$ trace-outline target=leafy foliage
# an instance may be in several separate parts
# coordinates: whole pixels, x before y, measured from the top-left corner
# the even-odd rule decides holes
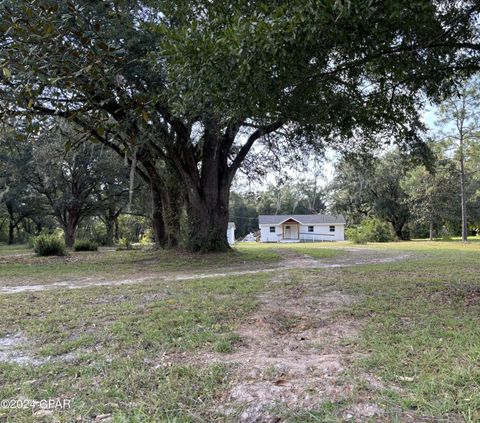
[[[52,255],[62,256],[66,254],[66,247],[64,241],[60,239],[57,235],[40,235],[34,239],[33,244],[35,253],[40,256],[54,256]]]
[[[406,176],[407,171],[414,167],[414,163],[399,151],[393,150],[376,159],[371,158],[366,162],[353,162],[345,159],[337,169],[335,178],[331,186],[333,202],[332,206],[334,211],[346,214],[351,223],[357,223],[365,216],[376,216],[391,224],[398,238],[403,239],[408,236],[404,233],[404,228],[410,217],[410,211],[406,202],[407,196],[401,184],[402,179]]]
[[[79,239],[75,241],[74,248],[75,251],[97,251],[98,249],[98,244],[93,241],[86,239]]]
[[[387,242],[395,240],[395,235],[389,225],[377,218],[370,217],[363,220],[361,224],[354,227],[348,228],[346,230],[347,239],[358,244],[363,244],[369,242]]]

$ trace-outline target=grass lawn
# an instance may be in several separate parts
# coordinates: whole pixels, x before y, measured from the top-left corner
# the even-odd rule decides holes
[[[0,242],[0,256],[5,255],[23,254],[24,253],[32,252],[32,249],[26,244],[16,244],[12,245],[2,244]]]
[[[240,276],[226,276],[179,282],[151,280],[133,285],[93,287],[74,290],[60,289],[34,293],[0,294],[0,360],[7,350],[1,341],[15,336],[25,345],[0,362],[0,399],[73,399],[72,408],[41,417],[30,409],[0,409],[0,421],[21,422],[54,421],[96,421],[131,422],[191,422],[238,421],[238,413],[225,413],[224,404],[237,405],[231,392],[246,384],[251,392],[273,386],[267,392],[275,397],[287,389],[297,394],[297,401],[273,403],[267,413],[285,422],[390,421],[480,421],[480,279],[478,271],[480,244],[474,243],[412,241],[408,242],[357,246],[348,243],[290,244],[242,244],[236,252],[223,255],[192,256],[162,252],[126,251],[80,256],[74,253],[69,259],[5,258],[0,263],[0,279],[42,275],[46,280],[72,275],[100,274],[112,278],[120,272],[140,273],[145,269],[163,272],[236,267],[246,264],[260,267],[274,265],[282,256],[281,250],[310,255],[323,261],[348,260],[355,252],[398,255],[401,261],[333,268],[300,269]],[[330,373],[323,375],[308,367],[301,374],[296,366],[287,370],[261,363],[291,354],[314,363],[316,358],[337,360],[341,365],[334,379]],[[330,389],[301,391],[303,379]],[[271,345],[278,349],[276,358],[269,355]],[[305,406],[306,395],[315,400]]]
[[[27,253],[32,251],[25,248],[19,249],[4,246],[0,246],[0,279],[4,285],[17,285],[24,282],[31,283],[45,283],[74,278],[103,278],[114,279],[130,277],[138,277],[144,274],[149,274],[184,271],[203,271],[235,266],[242,267],[247,263],[252,266],[263,267],[281,260],[281,256],[277,253],[268,249],[241,249],[219,254],[191,254],[184,252],[173,252],[150,250],[139,250],[125,251],[103,250],[96,252],[71,252],[65,257],[38,257],[26,254],[16,255],[17,252]]]

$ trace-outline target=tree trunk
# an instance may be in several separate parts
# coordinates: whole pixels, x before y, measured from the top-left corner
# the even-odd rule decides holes
[[[67,248],[73,248],[73,247],[75,243],[77,226],[73,221],[69,220],[63,229],[64,229],[64,237],[65,243]]]
[[[187,248],[192,251],[228,251],[230,247],[227,240],[229,193],[229,183],[225,180],[219,182],[222,187],[210,186],[197,196],[189,196],[187,211],[188,218],[187,239]],[[209,194],[205,195],[206,190]],[[209,184],[212,185],[212,180]]]
[[[114,238],[115,222],[115,218],[113,217],[109,214],[109,215],[105,217],[106,233],[106,245],[109,246],[113,246],[114,244]]]
[[[179,246],[180,232],[180,220],[182,209],[180,198],[181,196],[174,188],[168,191],[164,190],[162,192],[162,212],[166,238],[165,248],[175,248]]]
[[[396,222],[391,222],[395,233],[398,239],[401,240],[405,240],[405,238],[403,232],[404,222],[394,221]]]
[[[119,241],[120,237],[120,231],[119,226],[118,215],[114,220],[114,237],[115,241]]]
[[[241,165],[256,140],[280,128],[283,123],[279,121],[257,129],[251,134],[232,158],[231,150],[242,123],[231,121],[225,129],[222,122],[207,118],[204,122],[204,129],[201,143],[193,144],[190,138],[191,128],[175,120],[170,122],[176,133],[176,139],[168,153],[168,159],[175,168],[185,187],[188,220],[186,245],[189,250],[205,252],[210,251],[226,251],[230,249],[227,239],[227,235],[230,189],[234,175]]]
[[[152,206],[152,226],[154,233],[156,243],[163,248],[174,248],[178,246],[180,237],[180,224],[181,206],[176,205],[183,196],[181,192],[177,187],[178,181],[174,181],[177,175],[170,180],[163,178],[155,165],[150,161],[150,157],[142,154],[139,158],[143,165],[148,175],[150,186]]]
[[[8,244],[11,245],[14,243],[14,232],[15,226],[14,222],[10,219],[9,224],[8,240]]]
[[[432,241],[433,241],[434,237],[433,230],[433,222],[430,222],[429,227],[429,240]]]
[[[166,245],[166,234],[164,222],[163,217],[163,210],[161,196],[157,186],[151,181],[151,190],[152,212],[152,225],[154,233],[155,242],[161,247],[164,248]]]
[[[12,245],[14,242],[14,237],[15,221],[14,216],[13,209],[12,205],[8,202],[6,203],[6,207],[8,214],[9,225],[8,238],[8,245]]]
[[[466,193],[466,183],[465,170],[464,149],[463,136],[460,136],[460,180],[461,202],[462,229],[462,242],[468,242],[467,221],[467,209],[466,202],[467,204]]]

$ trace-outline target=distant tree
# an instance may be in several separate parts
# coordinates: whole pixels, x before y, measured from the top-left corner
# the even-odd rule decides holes
[[[376,164],[374,176],[372,181],[371,190],[373,201],[373,210],[375,215],[386,221],[391,223],[394,231],[397,237],[402,240],[408,238],[408,234],[405,234],[403,230],[411,215],[408,205],[408,198],[407,194],[403,188],[401,182],[406,175],[409,169],[413,167],[411,162],[408,161],[397,151],[386,153]]]
[[[420,224],[427,225],[429,232],[429,237],[432,241],[436,232],[444,226],[448,226],[448,223],[456,221],[459,205],[456,199],[458,191],[457,170],[454,162],[449,159],[440,158],[436,160],[433,170],[429,171],[423,166],[418,166],[407,174],[401,184],[407,195],[408,199],[407,201],[410,212],[414,221]]]
[[[278,177],[276,184],[269,184],[262,192],[258,193],[259,198],[257,208],[259,214],[315,214],[324,211],[326,207],[324,191],[316,177],[305,178],[295,181],[289,177]]]
[[[134,180],[130,183],[130,167],[125,165],[118,156],[108,149],[101,149],[101,152],[94,158],[95,166],[98,169],[97,178],[92,195],[96,203],[96,213],[100,219],[105,225],[106,230],[105,243],[108,246],[113,245],[115,240],[115,228],[118,227],[118,219],[122,212],[125,212],[130,207],[135,195],[139,187],[139,182]]]
[[[441,135],[444,140],[454,149],[454,156],[458,162],[459,166],[460,203],[461,209],[462,231],[462,241],[466,242],[468,238],[468,218],[467,213],[468,195],[467,164],[467,153],[471,145],[480,141],[480,92],[478,85],[480,82],[480,77],[476,77],[460,85],[456,93],[444,100],[439,109],[438,116],[438,121],[444,128]]]
[[[230,204],[229,219],[235,223],[236,229],[236,236],[242,237],[251,232],[258,230],[258,221],[257,202],[258,196],[252,193],[240,194],[232,191],[230,199]]]
[[[407,195],[402,187],[401,182],[413,165],[397,150],[393,150],[376,159],[373,159],[363,165],[359,162],[345,160],[338,166],[334,180],[331,185],[331,195],[332,209],[339,213],[343,213],[352,218],[351,223],[358,223],[363,217],[376,216],[391,224],[396,235],[400,239],[405,239],[408,235],[404,233],[404,228],[410,217],[410,213],[407,202]]]
[[[97,209],[98,204],[93,194],[98,182],[98,168],[96,164],[96,152],[91,150],[100,147],[82,143],[65,152],[65,142],[75,136],[71,133],[66,135],[57,130],[53,130],[43,133],[35,143],[33,150],[34,158],[29,165],[28,184],[43,197],[47,205],[46,212],[53,215],[64,232],[65,243],[70,249],[74,245],[78,226],[84,218],[93,214]]]
[[[331,206],[333,212],[339,214],[344,214],[350,224],[358,224],[366,217],[372,214],[373,206],[373,202],[371,196],[371,191],[373,168],[373,164],[369,163],[363,165],[344,159],[339,162],[335,168],[335,176],[328,188]]]
[[[471,227],[476,234],[480,234],[480,142],[469,143],[466,149],[466,156],[469,158],[466,164],[467,186],[467,196],[468,200],[467,205],[468,215]]]
[[[13,244],[15,241],[15,232],[25,220],[34,218],[40,214],[40,204],[41,200],[37,194],[25,182],[24,176],[28,173],[28,165],[33,159],[31,146],[27,144],[19,142],[16,138],[14,132],[3,131],[0,137],[0,203],[4,206],[5,219],[8,223],[8,244]]]

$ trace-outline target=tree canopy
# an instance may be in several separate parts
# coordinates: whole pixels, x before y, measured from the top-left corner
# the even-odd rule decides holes
[[[322,150],[326,145],[350,152],[364,151],[384,143],[397,143],[404,149],[424,154],[425,148],[418,133],[423,129],[417,110],[427,96],[434,99],[451,90],[458,75],[478,70],[479,51],[477,22],[480,5],[475,0],[438,2],[431,0],[385,2],[345,1],[235,1],[231,2],[134,0],[100,1],[6,0],[0,8],[0,28],[6,35],[0,43],[0,66],[2,70],[0,105],[4,121],[21,114],[29,121],[32,132],[49,116],[61,116],[81,128],[88,136],[126,157],[152,191],[156,239],[164,246],[177,246],[180,236],[178,210],[184,208],[188,217],[187,247],[193,250],[227,249],[226,232],[230,186],[235,175],[256,142],[262,142],[270,149],[285,152]]]

